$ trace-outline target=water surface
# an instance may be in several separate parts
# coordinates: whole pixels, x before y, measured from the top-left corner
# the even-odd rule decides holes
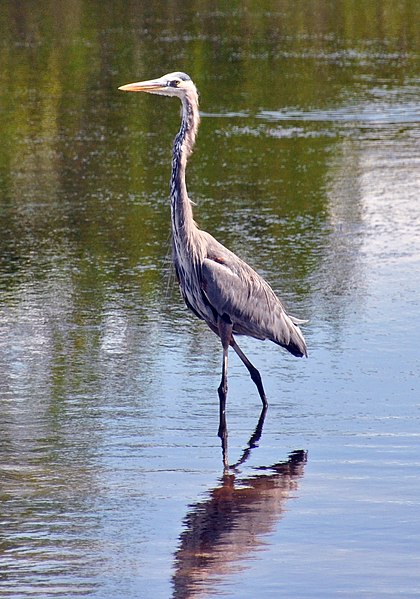
[[[0,11],[0,121],[3,138],[0,150],[0,522],[0,597],[186,598],[209,597],[418,597],[420,593],[419,430],[420,115],[418,66],[419,10],[414,2],[246,2],[225,7],[224,3],[100,3],[81,0],[63,4],[3,2]],[[118,85],[179,69],[191,73],[201,92],[202,126],[187,174],[197,222],[264,274],[295,315],[310,320],[304,329],[310,359],[297,360],[271,344],[243,338],[241,346],[262,373],[270,405],[262,431],[257,428],[261,403],[244,367],[231,355],[228,411],[230,472],[224,474],[217,430],[220,342],[182,306],[171,268],[168,191],[171,143],[179,123],[179,107],[171,99],[118,93]]]

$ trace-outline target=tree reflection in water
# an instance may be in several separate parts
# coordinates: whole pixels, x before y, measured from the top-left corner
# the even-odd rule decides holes
[[[192,505],[184,521],[185,530],[181,533],[179,548],[175,555],[175,571],[173,577],[173,599],[189,599],[203,597],[216,589],[227,575],[240,571],[246,567],[246,560],[264,544],[263,537],[271,532],[284,512],[286,501],[297,488],[298,480],[302,477],[307,457],[306,451],[298,450],[291,453],[287,461],[276,463],[270,466],[256,468],[256,475],[245,478],[239,478],[238,466],[244,463],[261,434],[265,413],[261,413],[258,425],[239,461],[223,474],[220,485],[210,492],[208,497],[205,501]]]

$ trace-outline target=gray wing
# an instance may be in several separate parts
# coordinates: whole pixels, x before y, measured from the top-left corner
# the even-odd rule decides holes
[[[296,325],[303,322],[287,314],[281,302],[263,278],[244,262],[212,238],[208,248],[207,257],[203,259],[201,266],[201,288],[207,300],[213,309],[221,316],[229,317],[233,325],[234,332],[254,337],[260,339],[269,339],[281,345],[297,356],[306,355],[306,345],[300,329]]]

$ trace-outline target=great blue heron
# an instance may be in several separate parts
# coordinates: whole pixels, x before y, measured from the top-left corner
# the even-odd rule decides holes
[[[265,411],[268,404],[260,373],[238,346],[234,335],[247,335],[261,340],[268,339],[283,347],[296,357],[307,356],[306,343],[298,325],[305,322],[288,314],[268,283],[247,264],[208,233],[198,228],[193,219],[192,207],[187,192],[185,177],[187,160],[193,149],[199,123],[198,98],[197,89],[189,76],[181,72],[173,72],[156,79],[123,85],[119,89],[124,91],[143,92],[180,98],[182,105],[182,117],[180,129],[174,140],[170,187],[173,260],[182,295],[187,305],[197,317],[205,321],[212,331],[219,336],[223,347],[222,378],[218,389],[220,408],[219,437],[226,436],[225,412],[227,392],[228,347],[232,347],[247,368],[257,388]]]

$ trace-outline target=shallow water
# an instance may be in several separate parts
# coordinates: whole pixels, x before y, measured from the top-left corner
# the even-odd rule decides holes
[[[153,8],[130,3],[2,4],[0,11],[0,121],[4,139],[0,151],[0,510],[0,597],[190,598],[195,597],[418,597],[420,593],[419,428],[420,122],[418,64],[418,6],[410,2],[327,3],[315,0],[298,6],[293,2],[232,5],[153,3]],[[230,472],[223,473],[218,426],[219,341],[183,307],[170,266],[168,186],[171,141],[178,127],[179,109],[174,100],[118,93],[121,84],[181,68],[193,76],[201,92],[202,126],[187,174],[197,222],[248,261],[267,278],[295,315],[310,320],[304,328],[310,359],[297,360],[271,344],[243,338],[240,345],[262,373],[270,404],[262,432],[258,430],[261,403],[246,371],[233,354],[230,361],[228,412]]]

